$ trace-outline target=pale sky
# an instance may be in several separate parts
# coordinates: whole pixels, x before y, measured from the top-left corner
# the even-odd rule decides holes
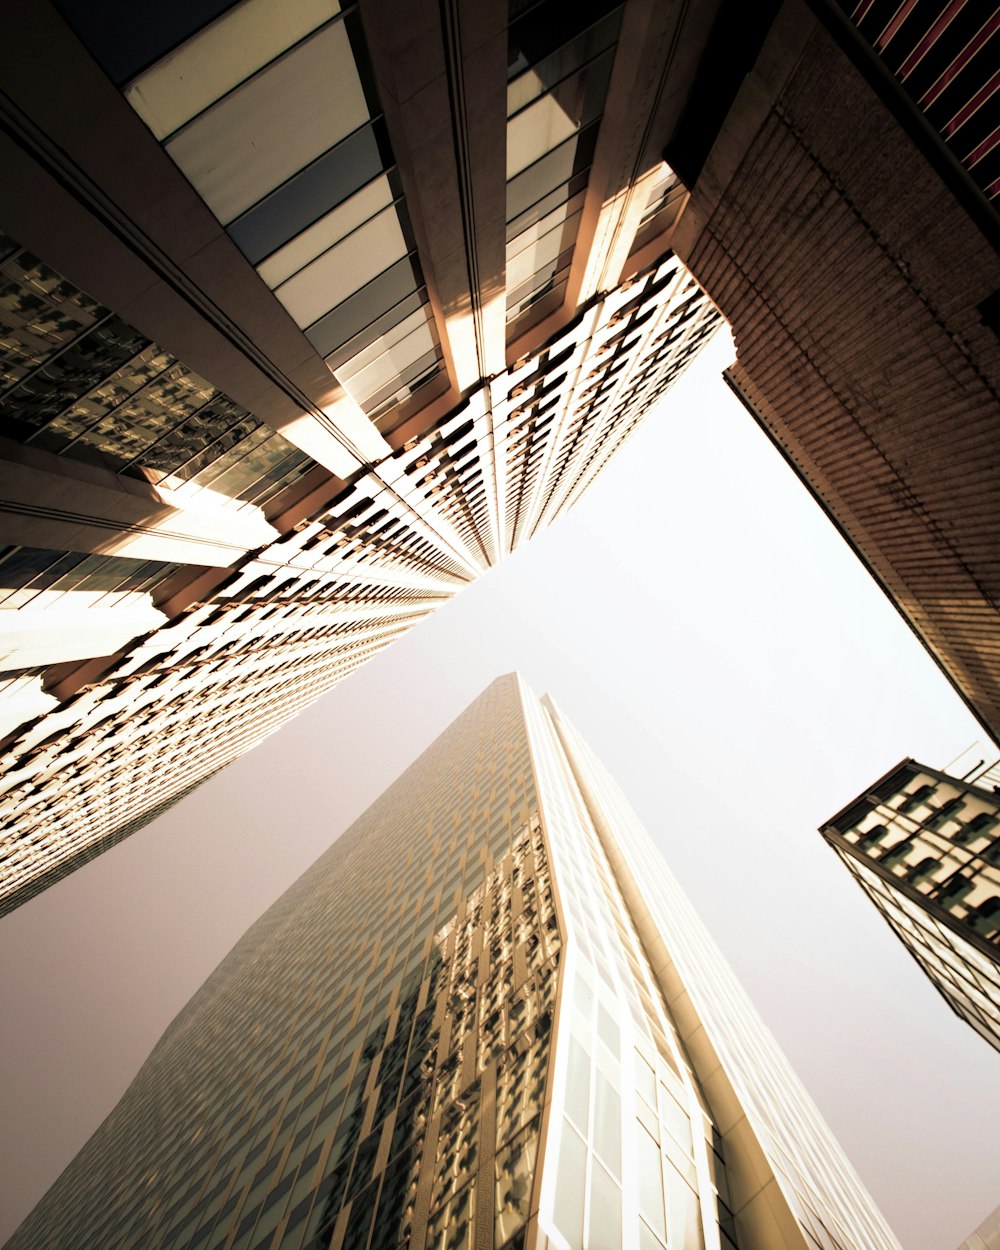
[[[150,826],[0,922],[0,962],[3,1167],[0,1171],[0,1240],[6,1238],[111,1108],[166,1025],[245,929],[496,675],[518,668],[538,694],[549,690],[613,772],[674,868],[906,1250],[953,1250],[1000,1200],[1000,1057],[951,1012],[822,841],[816,827],[905,755],[943,767],[982,733],[888,601],[720,379],[733,347],[720,336],[669,394],[576,509],[264,744]]]

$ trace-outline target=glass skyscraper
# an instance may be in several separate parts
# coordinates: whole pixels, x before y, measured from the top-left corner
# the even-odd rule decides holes
[[[63,1250],[67,1245],[176,1250],[535,1250],[790,1250],[898,1250],[897,1243],[609,775],[549,699],[539,701],[515,674],[498,679],[246,934],[165,1032],[123,1099],[9,1243],[9,1250]]]

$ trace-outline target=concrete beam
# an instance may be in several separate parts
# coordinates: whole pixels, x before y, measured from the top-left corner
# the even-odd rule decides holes
[[[27,608],[0,612],[0,672],[39,667],[97,656],[106,656],[118,651],[134,638],[157,628],[167,622],[164,614],[153,607],[148,595],[131,595],[128,602],[105,609],[78,603],[72,591],[57,602],[38,609]],[[51,696],[43,695],[46,702],[39,710],[45,710]]]
[[[47,452],[0,438],[0,543],[205,566],[228,566],[278,537],[278,531],[266,521],[260,509],[250,505],[235,509],[207,490],[194,497]]]
[[[449,374],[459,393],[504,369],[505,277],[505,187],[503,162],[496,157],[505,150],[507,9],[499,0],[447,0],[441,5],[430,0],[362,0],[361,10],[376,78]]]

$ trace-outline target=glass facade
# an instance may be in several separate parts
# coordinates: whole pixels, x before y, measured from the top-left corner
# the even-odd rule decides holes
[[[548,294],[547,311],[561,303],[566,288],[601,116],[615,56],[622,6],[601,0],[574,6],[571,14],[556,0],[541,0],[512,19],[508,32],[506,301],[510,337],[516,337],[530,318],[521,316]]]
[[[526,709],[567,940],[552,1114],[545,1148],[554,1162],[540,1197],[541,1221],[549,1220],[558,1245],[575,1250],[598,1250],[603,1246],[691,1247],[739,1245],[731,1210],[723,1145],[589,810],[544,707],[529,698]]]
[[[249,931],[170,1026],[117,1107],[9,1243],[9,1250],[60,1250],[67,1244],[198,1250],[522,1250],[534,1249],[751,1250],[896,1248],[891,1238],[815,1240],[762,1224],[747,1198],[745,1148],[722,1132],[631,907],[601,813],[581,786],[552,714],[512,675],[497,680]],[[769,1078],[761,1077],[760,1099],[776,1097]],[[817,1133],[816,1126],[792,1123],[788,1132]],[[799,1142],[806,1154],[829,1142]],[[849,1210],[864,1195],[840,1195]]]
[[[1000,1050],[1000,800],[996,792],[906,760],[824,827],[824,836],[955,1011]]]
[[[74,606],[114,607],[131,595],[151,592],[180,566],[162,562],[75,553],[63,553],[30,547],[0,547],[0,610],[10,611],[30,606],[34,609],[48,608],[71,593]]]
[[[650,176],[649,189],[633,245],[635,249],[643,246],[676,221],[687,200],[687,190],[674,172],[664,162]]]
[[[757,1141],[795,1232],[792,1244],[827,1250],[893,1250],[899,1245],[812,1102],[613,778],[548,696],[542,703],[593,827],[592,838],[600,845],[657,979],[680,1050],[701,1082],[700,1105],[715,1108],[720,1142],[704,1118],[693,1113],[693,1160],[700,1183],[702,1227],[718,1222],[722,1247],[736,1228],[746,1250],[772,1245],[773,1231],[751,1214],[768,1204],[758,1188],[762,1180],[744,1172],[740,1124],[744,1122]],[[681,1102],[676,1079],[663,1090],[663,1068],[657,1065],[657,1104],[662,1154],[678,1163],[678,1126],[688,1138],[675,1107],[663,1094]],[[653,1110],[651,1075],[640,1063],[636,1069],[640,1125],[653,1138],[653,1123],[644,1107]],[[647,1212],[658,1213],[658,1192],[651,1145],[640,1133],[639,1142],[646,1159]],[[686,1204],[685,1239],[694,1224],[694,1210],[687,1192],[668,1169],[663,1175]],[[725,1148],[726,1171],[714,1154],[721,1143]],[[639,1246],[654,1245],[640,1227]],[[671,1250],[669,1196],[668,1187],[668,1244]],[[560,864],[554,848],[557,882]]]
[[[17,442],[169,488],[185,498],[207,490],[230,507],[250,504],[262,507],[314,465],[310,458],[187,367],[5,235],[0,239],[0,434]]]
[[[278,11],[264,0],[246,0],[239,4],[202,6],[201,21],[178,45],[164,35],[151,60],[121,85],[126,98],[352,397],[381,430],[391,428],[396,405],[441,371],[441,350],[356,6],[331,0],[293,0]],[[89,26],[82,6],[68,1],[60,7],[110,73],[113,52]],[[127,26],[147,23],[136,10],[120,15]]]

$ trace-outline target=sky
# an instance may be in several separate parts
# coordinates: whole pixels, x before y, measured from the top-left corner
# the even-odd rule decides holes
[[[817,827],[905,755],[943,767],[983,734],[903,621],[719,376],[734,352],[721,334],[666,396],[575,510],[265,742],[152,824],[0,921],[0,1069],[5,1074],[0,1123],[0,1242],[7,1237],[111,1109],[170,1020],[249,925],[499,673],[518,669],[538,694],[549,691],[621,783],[906,1250],[953,1250],[1000,1201],[995,1125],[1000,1123],[1000,1056],[954,1016],[818,835]]]

